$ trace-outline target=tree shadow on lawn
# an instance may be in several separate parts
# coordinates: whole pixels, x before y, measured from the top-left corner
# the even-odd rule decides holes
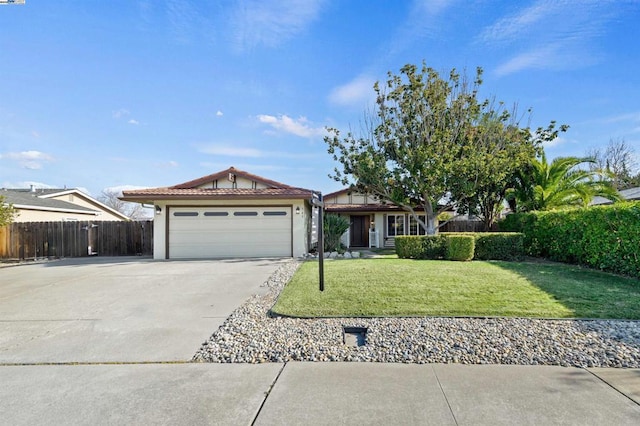
[[[541,290],[551,295],[560,303],[575,313],[575,318],[596,319],[625,319],[640,320],[640,280],[611,274],[579,266],[552,262],[513,262],[498,261],[492,262],[501,268],[519,275]]]

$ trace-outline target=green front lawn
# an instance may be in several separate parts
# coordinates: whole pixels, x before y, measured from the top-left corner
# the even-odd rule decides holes
[[[325,262],[325,292],[318,291],[318,262],[305,262],[284,289],[272,310],[276,314],[304,317],[413,316],[498,316],[515,317],[640,319],[640,281],[565,264],[526,262],[481,262],[423,261],[385,258],[331,261]]]

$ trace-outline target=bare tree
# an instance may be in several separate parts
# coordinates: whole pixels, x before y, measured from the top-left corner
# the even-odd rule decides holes
[[[604,171],[611,175],[612,182],[615,188],[619,190],[629,187],[632,183],[635,170],[637,165],[634,159],[634,150],[623,138],[611,139],[605,149],[597,148],[588,151],[588,156],[593,158],[596,161],[590,165],[591,171]]]
[[[141,220],[148,219],[149,215],[145,211],[141,204],[123,201],[118,198],[118,197],[122,196],[122,192],[109,189],[104,189],[98,199],[101,202],[111,208],[127,216],[132,220]]]

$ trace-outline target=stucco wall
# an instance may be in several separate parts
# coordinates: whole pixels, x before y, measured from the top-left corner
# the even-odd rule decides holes
[[[67,212],[56,212],[36,210],[20,209],[15,209],[19,214],[14,217],[14,222],[50,222],[72,220],[82,221],[93,220],[105,220],[94,214],[71,213]]]

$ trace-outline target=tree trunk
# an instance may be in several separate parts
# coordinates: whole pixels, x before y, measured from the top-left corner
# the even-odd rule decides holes
[[[427,235],[435,235],[437,230],[436,221],[437,221],[433,214],[430,214],[432,215],[426,217],[426,221],[427,229],[426,228]]]
[[[436,224],[437,220],[436,215],[431,204],[425,196],[425,204],[424,208],[425,214],[425,222],[426,228],[425,230],[427,235],[435,235],[437,231],[437,227]]]

